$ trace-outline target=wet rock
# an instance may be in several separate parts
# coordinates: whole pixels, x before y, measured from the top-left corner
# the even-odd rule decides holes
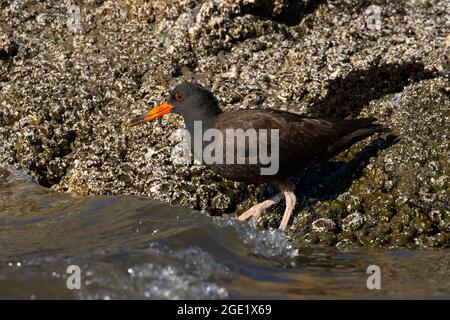
[[[10,172],[4,168],[0,167],[0,186],[4,184],[6,181],[10,174]]]
[[[345,231],[353,231],[357,230],[363,226],[364,222],[364,217],[362,214],[358,213],[352,213],[342,220],[342,229]]]
[[[316,220],[312,223],[312,230],[316,232],[323,233],[328,233],[332,232],[336,229],[336,225],[334,221],[330,219],[325,218],[321,218]]]
[[[80,195],[115,194],[139,194],[217,214],[243,211],[240,202],[253,203],[265,190],[225,180],[200,166],[183,166],[173,163],[172,151],[177,142],[170,139],[172,132],[183,125],[179,116],[171,116],[131,130],[127,125],[132,116],[162,101],[171,87],[183,80],[195,81],[213,90],[225,110],[256,107],[282,109],[310,115],[348,117],[374,116],[394,130],[393,134],[378,136],[357,144],[334,160],[318,166],[296,179],[298,203],[289,233],[297,243],[320,243],[332,245],[448,247],[450,175],[448,53],[449,29],[445,2],[435,4],[380,1],[375,3],[381,10],[379,29],[368,26],[369,10],[367,1],[280,1],[276,0],[168,1],[85,1],[75,10],[69,10],[66,3],[45,0],[1,2],[0,8],[0,165],[27,169],[41,184],[56,190]],[[278,205],[266,214],[260,226],[278,226],[284,205]],[[328,233],[317,232],[311,224],[328,218],[336,227]],[[365,224],[349,222],[356,211]]]

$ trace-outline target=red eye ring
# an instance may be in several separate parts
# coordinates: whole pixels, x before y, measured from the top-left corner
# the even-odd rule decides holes
[[[176,93],[175,94],[175,99],[179,101],[183,99],[183,94],[179,92],[178,92]]]

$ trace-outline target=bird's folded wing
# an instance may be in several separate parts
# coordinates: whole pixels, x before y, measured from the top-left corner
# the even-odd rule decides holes
[[[241,129],[244,131],[251,129],[255,129],[257,133],[262,129],[271,130],[278,130],[279,136],[279,158],[280,164],[295,162],[301,163],[314,158],[316,154],[324,151],[330,145],[336,142],[339,138],[340,134],[339,129],[326,119],[318,119],[310,118],[291,113],[281,111],[264,109],[265,110],[242,110],[227,112],[220,115],[215,127],[220,130],[226,136],[226,129]],[[273,149],[269,132],[268,136],[267,147],[269,151]],[[246,148],[246,155],[248,160],[248,145]]]

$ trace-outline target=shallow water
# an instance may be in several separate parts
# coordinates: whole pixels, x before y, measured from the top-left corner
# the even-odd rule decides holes
[[[122,299],[126,298],[175,299],[199,299],[262,298],[289,299],[318,298],[450,298],[450,250],[341,250],[319,247],[294,248],[278,230],[257,230],[251,225],[227,218],[210,217],[199,212],[179,207],[175,207],[142,197],[126,196],[108,196],[81,198],[53,192],[34,183],[25,175],[16,172],[6,183],[0,184],[0,298],[43,299],[65,298],[76,299]],[[381,290],[369,290],[365,284],[368,276],[366,272],[368,265],[379,265],[381,272]],[[69,265],[79,265],[81,273],[81,290],[68,290],[66,283],[69,274],[65,272]]]

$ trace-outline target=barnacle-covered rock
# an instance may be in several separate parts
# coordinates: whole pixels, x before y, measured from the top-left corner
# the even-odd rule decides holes
[[[200,166],[175,164],[171,154],[177,142],[170,138],[173,131],[184,125],[176,114],[134,129],[127,125],[132,116],[163,100],[171,87],[183,80],[194,81],[212,89],[224,110],[256,107],[281,109],[310,115],[343,117],[376,116],[395,132],[359,143],[333,161],[317,166],[296,180],[298,203],[288,234],[298,243],[319,243],[330,245],[436,247],[449,246],[449,105],[448,8],[441,0],[430,6],[424,2],[376,1],[380,15],[364,1],[216,0],[149,1],[143,0],[90,0],[77,4],[45,0],[39,1],[2,1],[0,8],[0,165],[26,169],[42,184],[55,190],[82,195],[107,194],[139,194],[217,214],[239,212],[252,203],[271,194],[271,189],[248,186],[225,180]],[[264,215],[259,226],[277,226],[284,208],[282,203]],[[329,221],[335,225],[326,232],[317,232],[317,221]],[[378,19],[380,25],[368,23]]]

